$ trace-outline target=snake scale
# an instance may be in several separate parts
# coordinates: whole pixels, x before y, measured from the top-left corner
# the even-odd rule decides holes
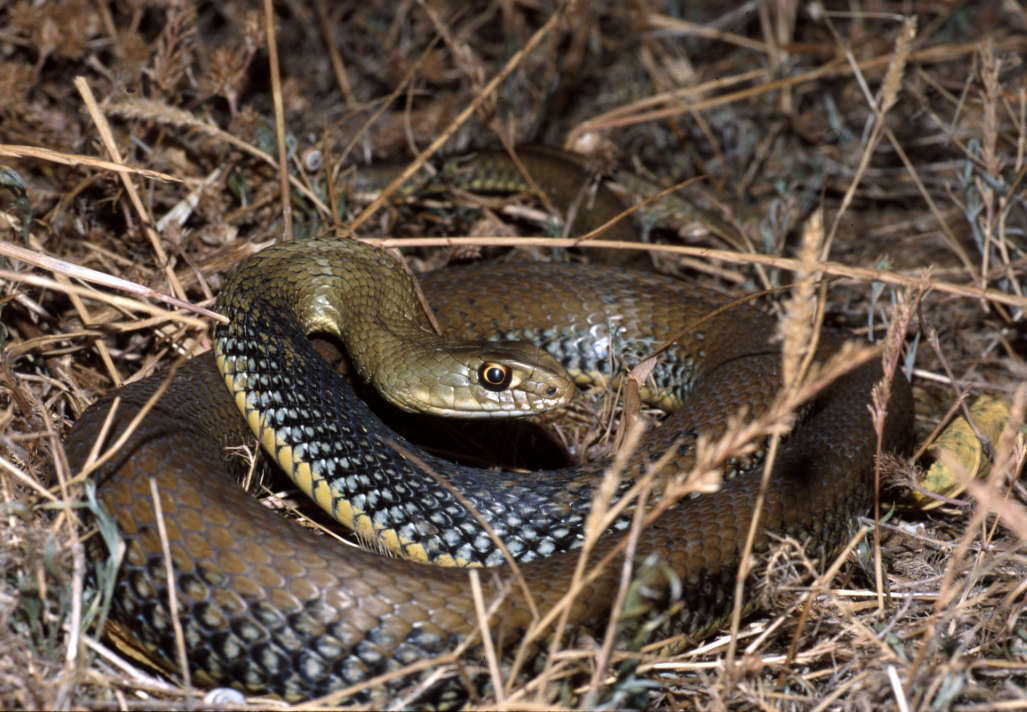
[[[465,507],[435,481],[440,475],[490,524],[516,559],[537,607],[545,613],[565,595],[577,564],[583,524],[603,463],[521,474],[457,465],[428,454],[391,432],[312,349],[307,332],[329,330],[337,318],[357,331],[340,334],[350,352],[367,350],[371,366],[357,368],[365,379],[388,381],[373,364],[379,358],[405,368],[438,369],[443,346],[434,341],[408,353],[396,338],[432,339],[405,295],[411,279],[386,253],[355,241],[318,240],[273,246],[244,262],[218,299],[232,323],[216,329],[214,352],[187,361],[117,453],[93,474],[103,506],[112,514],[127,544],[112,603],[115,625],[161,668],[178,670],[166,574],[151,488],[157,486],[174,568],[179,617],[193,682],[298,700],[322,695],[452,650],[479,629],[467,571],[375,555],[335,543],[285,521],[244,493],[234,479],[240,460],[225,448],[259,440],[320,506],[365,535],[375,535],[412,558],[447,563],[497,565],[480,576],[486,602],[504,596],[490,623],[494,638],[509,646],[532,624],[532,611],[501,552]],[[449,393],[475,380],[497,394],[523,383],[531,397],[566,400],[565,383],[544,380],[562,366],[581,383],[630,366],[666,339],[677,338],[652,375],[653,390],[683,404],[650,432],[624,471],[628,482],[670,449],[665,476],[688,471],[698,432],[718,435],[741,406],[756,412],[771,401],[779,385],[779,347],[771,342],[773,320],[748,306],[734,307],[696,325],[719,301],[671,279],[602,266],[510,263],[468,266],[425,275],[420,282],[446,334],[462,340],[456,365],[432,379],[423,397],[456,401]],[[835,549],[843,539],[853,516],[869,507],[876,441],[866,407],[881,367],[871,362],[840,378],[819,395],[779,452],[760,520],[757,551],[767,548],[770,532],[808,538],[819,553]],[[758,469],[733,476],[715,493],[682,501],[641,533],[637,557],[655,554],[680,583],[673,630],[700,637],[722,621],[731,607],[733,584],[759,484]],[[103,433],[112,444],[163,382],[159,375],[124,388],[86,409],[66,439],[69,462],[78,469]],[[574,626],[600,626],[617,589],[621,567],[614,565],[586,585],[569,610]],[[883,447],[902,451],[911,435],[912,403],[908,385],[900,376],[894,384]],[[412,681],[400,677],[353,698],[379,701]],[[593,560],[617,545],[623,522],[598,541]],[[471,343],[471,339],[515,340],[516,345]],[[109,431],[103,428],[118,395]]]

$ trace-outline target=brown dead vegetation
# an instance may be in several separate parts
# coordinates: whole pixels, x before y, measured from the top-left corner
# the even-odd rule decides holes
[[[583,150],[603,172],[636,174],[663,186],[699,177],[684,189],[694,212],[661,220],[652,237],[675,248],[651,252],[658,268],[736,296],[801,283],[792,302],[764,301],[798,323],[820,297],[829,323],[880,340],[906,304],[917,304],[907,338],[918,409],[918,452],[980,392],[1003,395],[1022,424],[1027,376],[1027,209],[1024,177],[1027,164],[1027,14],[1018,2],[741,3],[726,12],[719,3],[593,3],[439,2],[361,3],[291,0],[274,3],[278,72],[270,70],[264,11],[251,3],[0,2],[0,154],[4,264],[0,265],[3,355],[0,377],[0,705],[10,708],[180,706],[186,693],[168,681],[147,677],[86,625],[82,603],[84,562],[75,505],[85,494],[61,461],[60,437],[95,396],[205,347],[205,321],[164,296],[207,305],[226,269],[282,233],[312,234],[337,221],[368,237],[506,234],[512,213],[521,232],[547,233],[553,222],[489,202],[482,208],[463,196],[374,203],[373,212],[336,189],[352,166],[529,142]],[[649,706],[658,709],[1014,709],[1027,697],[1027,561],[1023,426],[988,446],[988,477],[931,512],[890,510],[891,495],[850,553],[837,562],[811,562],[785,541],[759,590],[763,613],[677,657],[645,656],[628,683],[650,685]],[[474,244],[407,251],[414,266],[499,250],[500,239],[475,238]],[[617,664],[599,640],[560,653],[589,671],[597,659]],[[526,679],[515,684],[511,706],[536,699],[536,687]],[[895,481],[912,475],[908,462],[890,467]],[[291,214],[282,207],[283,180],[292,196]],[[281,140],[287,151],[286,173],[276,162]],[[558,684],[540,699],[559,705]],[[607,697],[618,693],[612,677],[602,680]]]

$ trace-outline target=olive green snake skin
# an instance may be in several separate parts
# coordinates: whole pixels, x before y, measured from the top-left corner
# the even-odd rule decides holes
[[[489,625],[494,639],[509,647],[533,624],[532,611],[501,552],[466,507],[435,480],[442,476],[506,543],[542,615],[564,598],[574,574],[585,518],[604,465],[598,464],[519,475],[458,465],[426,453],[389,430],[317,354],[305,334],[330,330],[337,316],[348,351],[412,368],[439,369],[432,353],[448,359],[405,294],[410,279],[390,256],[361,243],[322,240],[274,246],[241,264],[218,300],[232,324],[216,328],[214,353],[187,361],[117,454],[94,474],[101,501],[115,519],[128,546],[115,589],[113,618],[139,648],[166,670],[178,669],[165,566],[150,486],[157,486],[176,578],[178,612],[193,682],[297,700],[323,695],[450,651],[480,631],[467,571],[383,557],[336,543],[287,522],[245,494],[234,480],[240,460],[224,448],[258,439],[320,506],[364,535],[376,535],[416,560],[497,566],[480,576],[486,603],[504,596]],[[463,267],[425,275],[420,282],[447,336],[535,342],[538,346],[462,343],[450,372],[468,374],[432,380],[418,398],[442,399],[459,411],[467,397],[452,394],[490,382],[489,394],[524,384],[523,399],[567,399],[558,362],[580,381],[629,368],[668,338],[677,338],[652,375],[653,392],[671,393],[684,404],[649,434],[624,471],[627,484],[670,448],[675,449],[662,475],[688,472],[697,433],[721,434],[740,407],[765,408],[778,390],[779,347],[770,341],[774,323],[755,309],[738,306],[698,324],[719,302],[674,280],[599,266],[513,263]],[[843,540],[852,518],[869,507],[876,441],[866,407],[881,367],[875,362],[852,371],[824,390],[780,450],[762,511],[756,549],[766,550],[770,533],[806,537],[817,552],[831,551]],[[644,531],[638,543],[638,561],[653,553],[681,582],[673,630],[699,637],[725,618],[759,483],[758,470],[732,478],[713,494],[682,501]],[[616,593],[621,567],[613,564],[587,584],[569,609],[572,626],[600,626]],[[111,396],[87,409],[66,439],[69,461],[76,470],[86,462],[113,405]],[[883,448],[902,451],[911,433],[912,403],[908,385],[900,376],[894,384]],[[160,385],[159,376],[123,389],[105,444],[113,443]],[[379,702],[416,679],[400,677],[354,698]],[[592,555],[595,561],[618,544],[622,521],[601,539]],[[357,367],[363,379],[393,383],[375,367]],[[409,336],[425,347],[407,352],[400,342]],[[419,378],[396,397],[418,390]]]

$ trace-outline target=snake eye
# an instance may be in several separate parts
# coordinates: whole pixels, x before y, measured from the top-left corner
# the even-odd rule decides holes
[[[505,389],[510,383],[512,376],[511,370],[505,365],[493,362],[485,362],[480,367],[478,371],[478,378],[480,385],[489,390],[494,391],[500,391]]]

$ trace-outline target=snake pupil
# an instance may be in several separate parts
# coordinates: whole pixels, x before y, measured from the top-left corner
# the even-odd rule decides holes
[[[485,362],[479,369],[478,376],[480,384],[488,390],[496,391],[500,391],[504,389],[509,385],[512,375],[511,370],[504,365],[490,362]]]

